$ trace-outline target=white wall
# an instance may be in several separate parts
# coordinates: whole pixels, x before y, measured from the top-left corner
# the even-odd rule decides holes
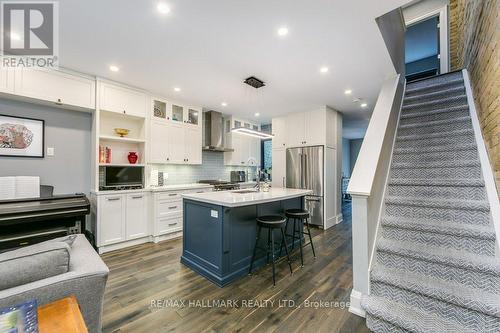
[[[398,8],[375,19],[383,38],[388,52],[390,56],[396,71],[399,74],[405,74],[405,38],[406,26],[402,14],[401,9]]]

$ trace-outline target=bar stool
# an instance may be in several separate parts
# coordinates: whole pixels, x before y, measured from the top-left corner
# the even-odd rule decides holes
[[[282,239],[285,239],[287,235],[288,237],[292,237],[292,251],[294,248],[296,236],[298,234],[301,262],[301,266],[304,267],[303,258],[303,246],[311,245],[312,250],[314,258],[316,258],[315,251],[310,230],[309,225],[309,220],[310,214],[307,210],[299,209],[289,209],[285,211],[285,215],[287,219],[285,226],[285,230],[287,230],[289,221],[293,219],[293,231],[292,235],[288,234]],[[309,243],[303,244],[302,235],[308,235],[309,239]],[[280,248],[280,256],[284,245],[286,249],[286,242],[282,242]],[[307,231],[304,231],[304,224],[305,224]]]
[[[267,258],[267,262],[269,262],[269,254],[272,254],[273,285],[275,286],[275,245],[274,230],[279,229],[281,234],[282,239],[286,245],[285,233],[284,229],[286,222],[286,218],[282,216],[278,215],[269,215],[267,216],[261,216],[256,219],[258,227],[257,234],[252,257],[249,270],[249,274],[252,274],[252,269],[258,246],[258,242],[260,237],[261,229],[263,228],[267,229],[268,233],[267,248],[268,249],[258,248],[262,250],[266,250]],[[287,247],[286,248],[286,253],[290,272],[292,275],[292,270],[291,263]]]

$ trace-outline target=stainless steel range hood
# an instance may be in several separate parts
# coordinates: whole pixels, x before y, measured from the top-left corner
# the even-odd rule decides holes
[[[222,152],[233,152],[234,149],[224,147],[224,126],[222,114],[219,112],[213,111],[203,112],[203,130],[204,134],[203,141],[203,150],[207,151]]]

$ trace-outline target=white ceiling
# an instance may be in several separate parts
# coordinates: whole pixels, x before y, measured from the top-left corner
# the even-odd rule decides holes
[[[299,111],[306,111],[326,104],[345,113],[347,121],[359,122],[368,119],[383,79],[395,73],[374,18],[408,2],[408,0],[255,0],[251,1],[233,0],[165,0],[172,10],[165,16],[156,11],[158,0],[65,0],[59,2],[60,18],[60,64],[65,67],[115,80],[149,90],[165,97],[236,115],[252,118],[255,112],[260,112],[262,122],[269,121],[272,116]],[[241,83],[243,79],[253,74],[266,82],[267,86],[257,91]],[[289,34],[284,38],[278,37],[276,31],[282,25],[289,27]],[[364,98],[369,108],[361,109],[358,103],[353,103],[353,98]],[[115,64],[121,68],[118,73],[109,72],[110,64]],[[329,66],[328,74],[318,73],[321,66]],[[354,90],[351,96],[344,95],[345,88]],[[177,86],[183,89],[178,94],[172,90]],[[228,107],[220,107],[223,101],[228,103]]]

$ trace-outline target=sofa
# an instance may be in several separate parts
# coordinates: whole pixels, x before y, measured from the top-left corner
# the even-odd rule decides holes
[[[35,298],[40,306],[71,295],[76,297],[89,332],[101,332],[102,326],[102,313],[104,293],[109,270],[87,240],[84,235],[70,235],[6,252],[0,254],[0,308],[15,305]]]

